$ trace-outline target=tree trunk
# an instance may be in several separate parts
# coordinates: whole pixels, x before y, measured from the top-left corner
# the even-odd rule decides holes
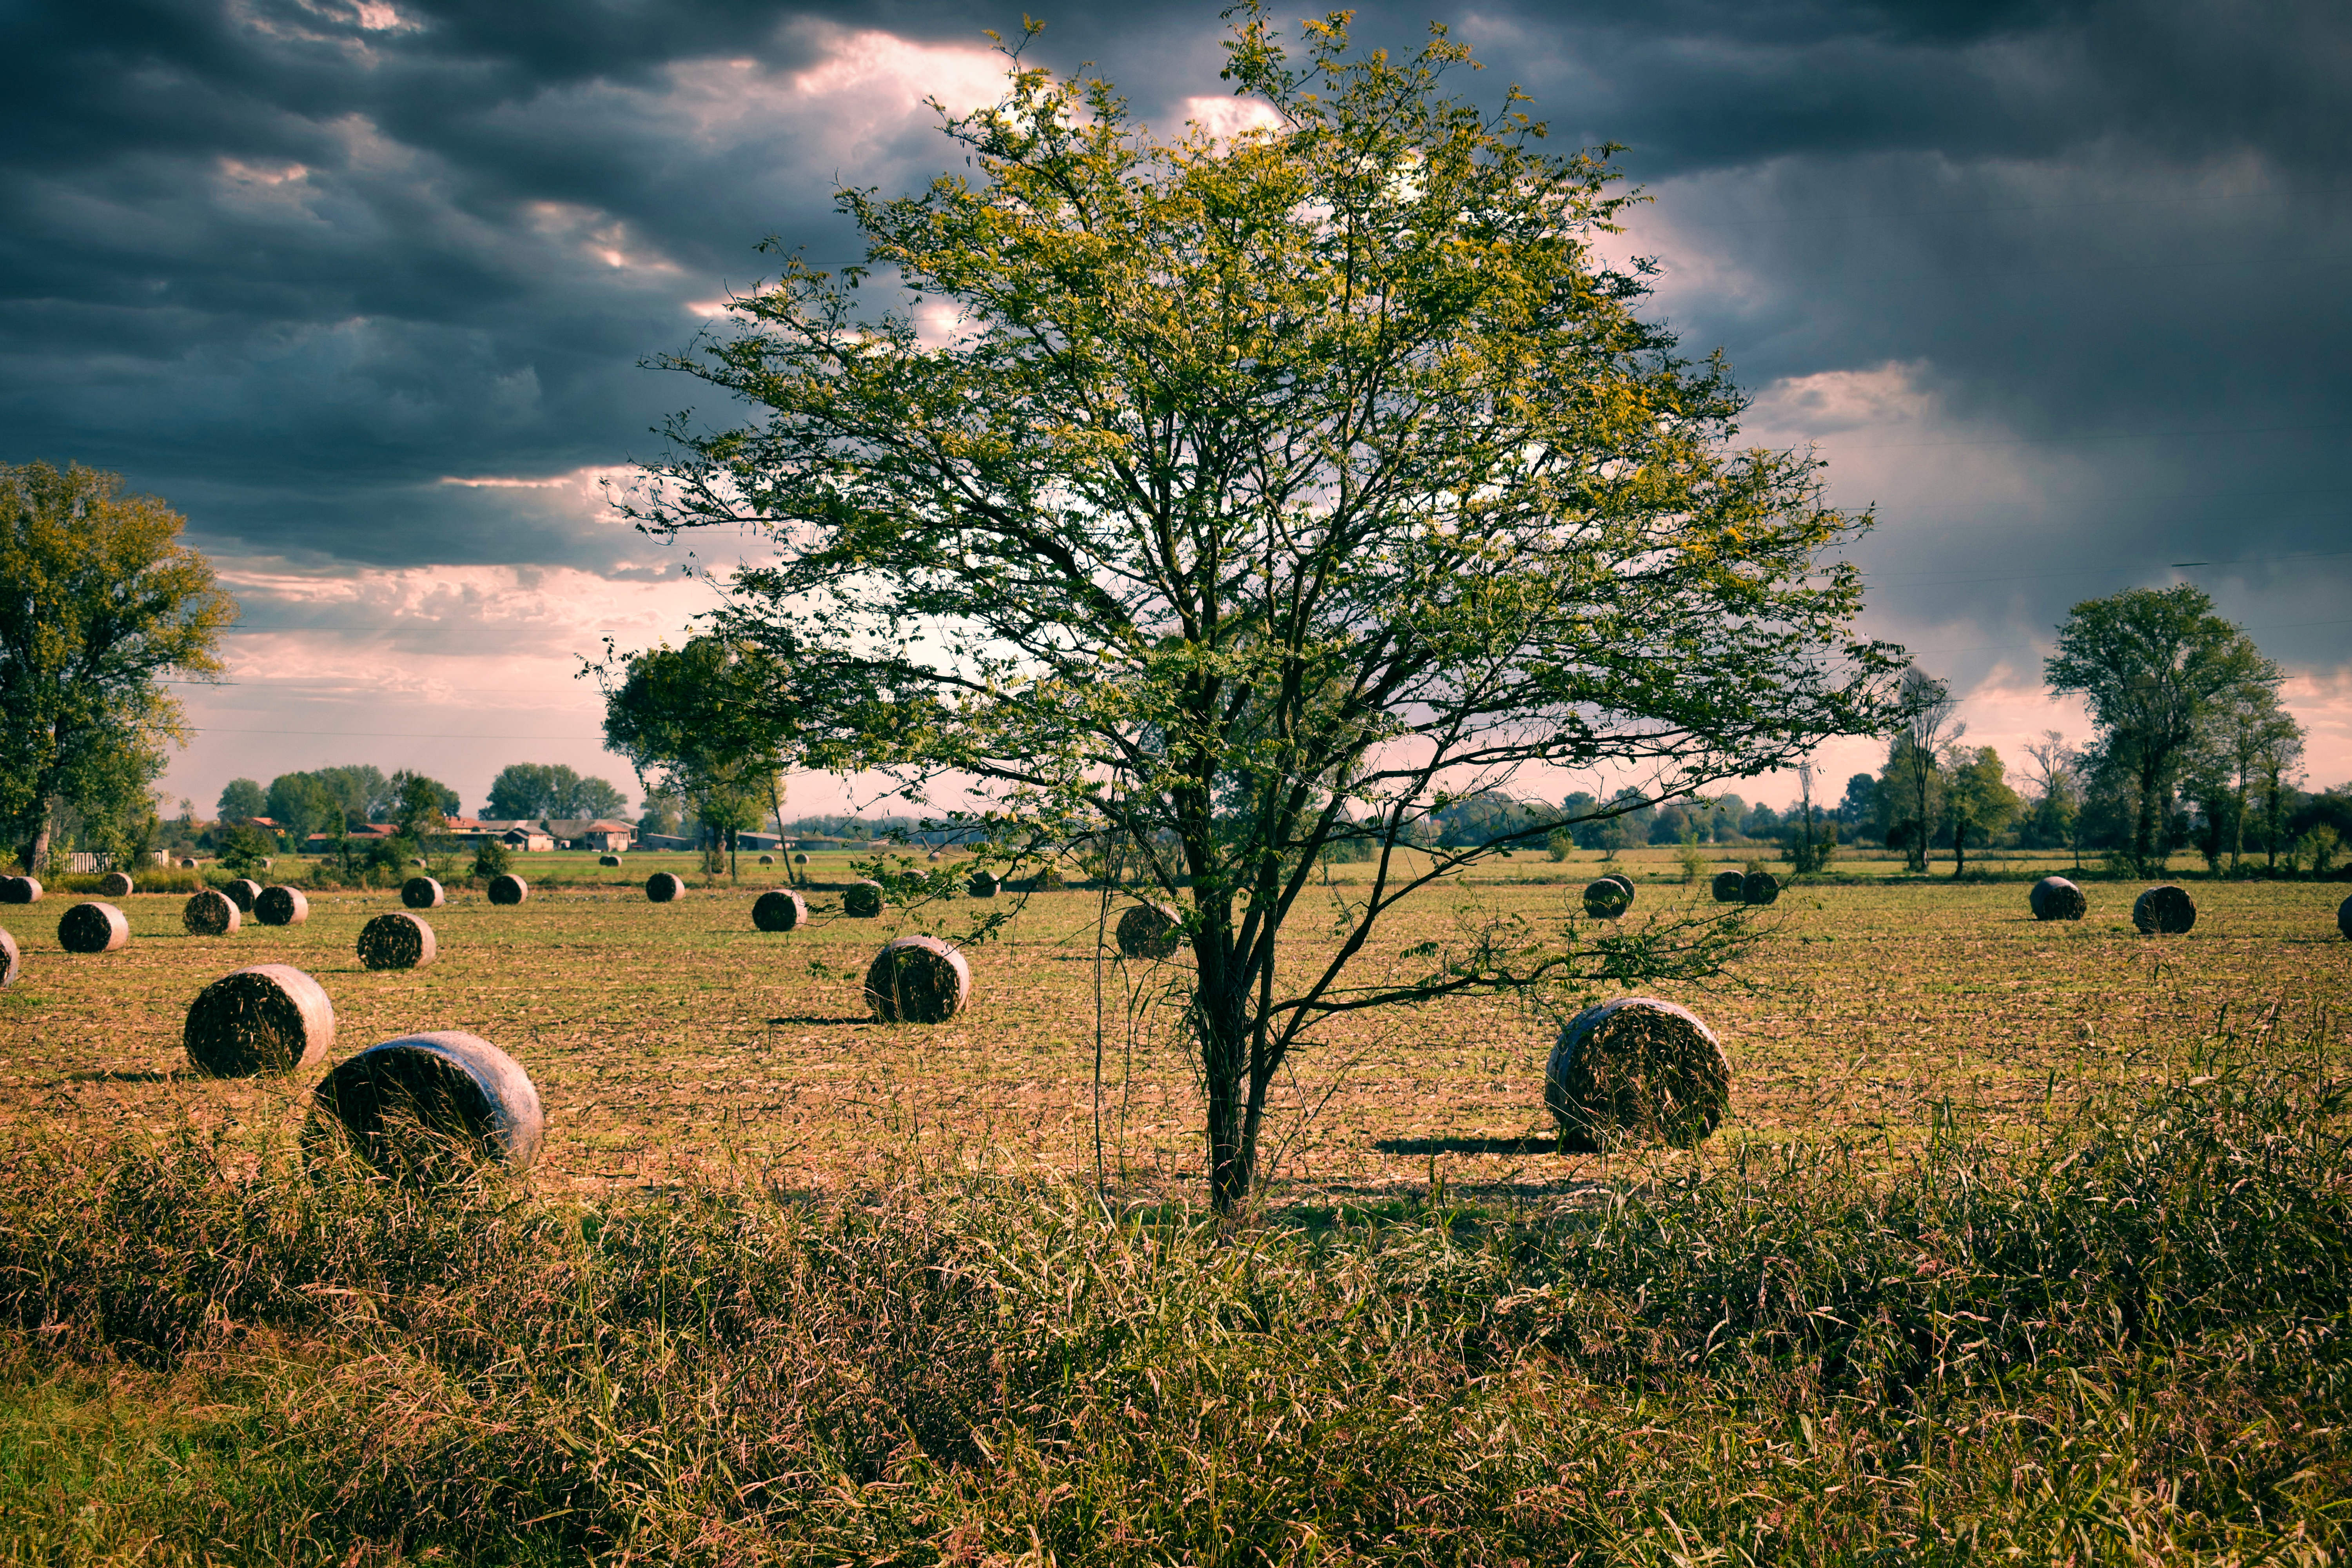
[[[39,814],[32,838],[19,849],[19,858],[26,876],[37,876],[40,873],[49,847],[57,803],[56,796],[44,798],[38,806]]]
[[[1956,818],[1954,825],[1955,868],[1951,879],[1959,880],[1965,870],[1965,834],[1966,823]]]
[[[1250,1068],[1250,1042],[1254,1028],[1240,998],[1203,997],[1198,1027],[1208,1093],[1209,1174],[1213,1205],[1219,1215],[1231,1215],[1245,1201],[1254,1177],[1256,1125],[1263,1095],[1253,1089]]]
[[[2158,816],[2160,810],[2158,779],[2152,771],[2144,771],[2141,782],[2141,803],[2134,836],[2134,860],[2137,874],[2144,876],[2153,874],[2155,837]]]

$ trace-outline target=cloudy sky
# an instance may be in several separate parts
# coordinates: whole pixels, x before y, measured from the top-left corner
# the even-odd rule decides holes
[[[973,2],[804,7],[741,0],[0,0],[0,460],[83,461],[172,500],[244,606],[226,686],[187,690],[199,733],[164,782],[206,808],[227,779],[348,761],[425,768],[476,809],[502,763],[559,761],[628,783],[598,742],[598,701],[580,659],[676,637],[709,593],[609,513],[603,485],[659,450],[649,426],[707,391],[639,363],[687,345],[729,292],[761,278],[764,235],[839,261],[856,253],[829,199],[840,183],[910,188],[950,161],[924,98],[965,107],[993,96],[999,68],[982,30],[1017,32],[1022,10]],[[1975,735],[2010,755],[2047,727],[2084,735],[2081,712],[2042,694],[2040,659],[2067,605],[2131,585],[2196,580],[2294,676],[2284,693],[2310,730],[2313,783],[2352,780],[2352,530],[2341,461],[2352,431],[2352,10],[2332,0],[2040,5],[1715,0],[1464,6],[1423,1],[1360,10],[1358,37],[1408,49],[1433,14],[1569,139],[1624,142],[1623,167],[1651,194],[1632,238],[1666,268],[1654,308],[1697,351],[1721,344],[1756,400],[1749,437],[1820,447],[1838,501],[1877,507],[1868,625],[1957,684]],[[1026,0],[1049,26],[1034,55],[1063,68],[1093,60],[1156,127],[1227,112],[1214,5],[1055,10]],[[1835,777],[1874,760],[1859,742],[1823,757]],[[797,805],[835,806],[839,784],[797,781]]]

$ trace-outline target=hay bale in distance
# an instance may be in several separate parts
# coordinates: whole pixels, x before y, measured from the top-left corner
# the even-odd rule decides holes
[[[1589,918],[1613,920],[1622,917],[1630,906],[1632,896],[1622,882],[1614,878],[1602,878],[1588,884],[1582,893],[1582,906]]]
[[[2080,888],[2067,879],[2051,875],[2034,884],[2029,895],[2029,907],[2033,917],[2037,921],[2080,921],[2085,916],[2088,901]]]
[[[241,923],[241,911],[236,902],[220,889],[204,889],[192,895],[184,906],[183,927],[192,936],[218,936],[236,932]]]
[[[113,905],[101,902],[88,902],[71,906],[58,922],[58,941],[68,952],[96,953],[118,951],[126,946],[130,939],[129,924],[123,913]]]
[[[879,917],[884,907],[884,892],[880,883],[868,879],[862,879],[852,884],[843,893],[843,906],[845,913],[853,918],[867,919]]]
[[[1128,957],[1164,961],[1173,956],[1181,944],[1181,921],[1179,912],[1168,904],[1139,903],[1123,911],[1116,926],[1116,938],[1120,953]]]
[[[623,863],[620,856],[614,854],[605,854],[599,857],[598,863],[600,867],[608,868],[619,868]]]
[[[1630,879],[1621,872],[1613,872],[1607,875],[1603,879],[1614,881],[1624,889],[1629,906],[1634,898],[1636,890],[1635,886]]]
[[[438,951],[432,928],[415,914],[400,911],[377,915],[362,927],[356,944],[357,954],[369,970],[410,969],[432,963]]]
[[[331,1003],[313,977],[290,965],[270,964],[237,970],[205,987],[190,1006],[184,1027],[184,1047],[191,1065],[206,1077],[239,1078],[306,1069],[323,1060],[334,1040],[335,1026]]]
[[[507,906],[519,905],[529,898],[528,883],[518,876],[509,873],[502,873],[491,879],[487,888],[488,901],[494,905]]]
[[[195,868],[198,863],[195,859],[184,858],[179,860],[178,864],[181,868]]]
[[[1750,905],[1769,905],[1775,902],[1781,890],[1780,882],[1769,872],[1759,870],[1747,873],[1742,879],[1741,902]]]
[[[249,879],[239,878],[226,883],[221,890],[236,905],[241,913],[251,913],[262,888],[258,883]]]
[[[446,900],[444,889],[436,880],[429,877],[421,876],[409,879],[402,885],[401,897],[404,907],[414,910],[442,907]]]
[[[1726,870],[1717,874],[1709,886],[1714,901],[1723,903],[1739,903],[1744,901],[1744,889],[1745,878],[1740,871]]]
[[[2136,900],[2132,912],[2134,926],[2144,934],[2184,934],[2193,927],[2197,917],[2194,902],[2189,894],[2178,886],[2167,884],[2149,888]]]
[[[867,1005],[880,1022],[942,1023],[964,1008],[970,998],[970,974],[967,962],[960,950],[938,938],[918,935],[897,938],[884,946],[869,968],[864,985]]]
[[[443,1031],[406,1036],[379,1043],[341,1064],[317,1087],[307,1143],[338,1129],[367,1163],[387,1174],[428,1181],[457,1178],[483,1162],[496,1162],[517,1173],[531,1164],[544,1134],[544,1115],[537,1090],[520,1063],[488,1042],[468,1032]]]
[[[27,876],[10,876],[0,881],[0,903],[19,904],[30,904],[39,901],[45,894],[42,886],[37,879]]]
[[[649,901],[662,903],[676,901],[682,897],[686,889],[683,880],[672,873],[661,872],[649,877],[645,886],[646,895]]]
[[[274,885],[264,889],[256,900],[253,911],[257,920],[264,925],[280,927],[302,923],[308,919],[309,910],[306,896],[299,889],[282,885]]]
[[[995,898],[1000,890],[1001,879],[995,873],[982,870],[974,874],[967,882],[967,893],[971,898],[986,900]]]
[[[1727,1108],[1732,1068],[1720,1043],[1703,1021],[1680,1005],[1649,997],[1623,997],[1586,1008],[1564,1026],[1547,1065],[1545,1104],[1571,1140],[1591,1149],[1634,1139],[1692,1147],[1716,1129]]]
[[[131,877],[118,869],[106,874],[100,882],[98,891],[104,899],[113,899],[130,896],[134,890],[135,884]]]
[[[767,854],[761,854],[758,858],[758,865],[764,867],[775,864],[773,856]]]
[[[808,911],[804,900],[796,892],[784,889],[771,889],[761,896],[755,902],[752,912],[755,927],[761,931],[786,933],[807,922]]]
[[[0,989],[5,989],[16,983],[21,973],[21,954],[14,937],[5,930],[0,930]]]
[[[422,857],[417,858],[412,858],[409,863],[412,868],[423,869],[427,863]]]

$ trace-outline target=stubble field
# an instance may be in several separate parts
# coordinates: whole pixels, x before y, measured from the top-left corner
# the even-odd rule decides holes
[[[1181,966],[1120,962],[1097,941],[1106,900],[1087,889],[1004,896],[1014,915],[999,939],[971,948],[975,1003],[945,1026],[882,1026],[866,1017],[860,977],[882,941],[918,927],[953,934],[977,910],[964,900],[863,921],[841,916],[838,893],[812,894],[813,924],[789,935],[753,930],[750,904],[775,875],[698,887],[677,905],[650,905],[640,890],[651,857],[501,909],[462,889],[429,913],[441,956],[419,972],[367,973],[352,953],[358,927],[399,902],[394,891],[314,894],[307,924],[201,939],[182,931],[178,894],[122,900],[135,934],[123,952],[79,957],[58,950],[54,928],[71,895],[0,911],[26,952],[26,978],[0,999],[0,1131],[124,1133],[191,1122],[259,1140],[302,1115],[308,1081],[212,1081],[190,1075],[178,1041],[186,1005],[205,983],[247,963],[291,963],[320,979],[338,1012],[336,1060],[397,1033],[456,1027],[482,1035],[520,1059],[541,1089],[550,1126],[537,1180],[555,1192],[667,1185],[725,1173],[783,1191],[822,1191],[903,1164],[1102,1173],[1123,1191],[1188,1195],[1198,1182],[1202,1112],[1196,1071],[1181,1038]],[[1697,1009],[1725,1039],[1737,1072],[1731,1116],[1701,1159],[1729,1158],[1744,1143],[1832,1139],[1906,1150],[1939,1122],[2021,1135],[2108,1087],[2193,1074],[2195,1042],[2222,1034],[2259,1057],[2268,1037],[2342,1042],[2352,994],[2352,948],[2334,931],[2340,887],[2198,883],[2199,925],[2187,938],[2146,939],[2127,921],[2135,884],[2090,884],[2091,916],[2078,924],[2039,924],[2027,916],[2022,885],[1906,883],[1795,887],[1761,917],[1755,950],[1708,989],[1654,988]],[[1448,1185],[1533,1196],[1579,1190],[1601,1173],[1600,1161],[1549,1150],[1541,1071],[1557,1023],[1520,1002],[1487,998],[1363,1016],[1330,1026],[1279,1084],[1267,1144],[1274,1193],[1319,1202]],[[1470,882],[1433,890],[1389,927],[1370,966],[1404,965],[1402,949],[1500,914],[1553,925],[1569,919],[1590,867],[1519,858]],[[1663,865],[1636,863],[1635,921],[1706,900]],[[1318,961],[1328,913],[1309,907],[1294,921],[1286,967]],[[849,874],[819,857],[820,881]],[[1350,890],[1347,867],[1324,900]]]

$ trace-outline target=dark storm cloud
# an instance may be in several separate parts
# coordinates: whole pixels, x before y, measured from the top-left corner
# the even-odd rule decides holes
[[[625,552],[609,525],[506,492],[440,485],[444,475],[552,474],[651,452],[646,428],[690,391],[635,363],[688,342],[698,321],[684,308],[758,276],[761,235],[845,254],[828,196],[837,180],[907,184],[945,161],[921,120],[885,119],[861,137],[796,110],[778,84],[824,61],[847,27],[963,46],[1020,11],[969,3],[801,8],[732,3],[482,5],[241,0],[233,5],[50,5],[0,23],[0,400],[12,458],[79,457],[182,501],[205,532],[257,549],[377,563],[504,561],[608,566]],[[2352,29],[2336,5],[1699,4],[1486,6],[1447,16],[1488,67],[1475,90],[1522,81],[1564,142],[1621,141],[1625,169],[1658,196],[1633,235],[1668,265],[1657,303],[1698,350],[1723,343],[1750,386],[1883,367],[1933,408],[1915,463],[1879,428],[1874,454],[1838,454],[1889,510],[1865,557],[1896,616],[2044,628],[2064,604],[2179,559],[2254,559],[2239,588],[2305,595],[2342,582],[2341,564],[2262,565],[2347,534],[2334,458],[2352,419],[2345,362]],[[1160,125],[1184,97],[1222,92],[1213,9],[1168,6],[1052,16],[1037,57],[1064,68],[1092,58]],[[2034,484],[1942,494],[1904,478],[1948,458],[1955,441]],[[1388,4],[1359,12],[1359,37],[1410,48],[1427,12]],[[2343,639],[2324,628],[2288,647],[2315,658]]]

